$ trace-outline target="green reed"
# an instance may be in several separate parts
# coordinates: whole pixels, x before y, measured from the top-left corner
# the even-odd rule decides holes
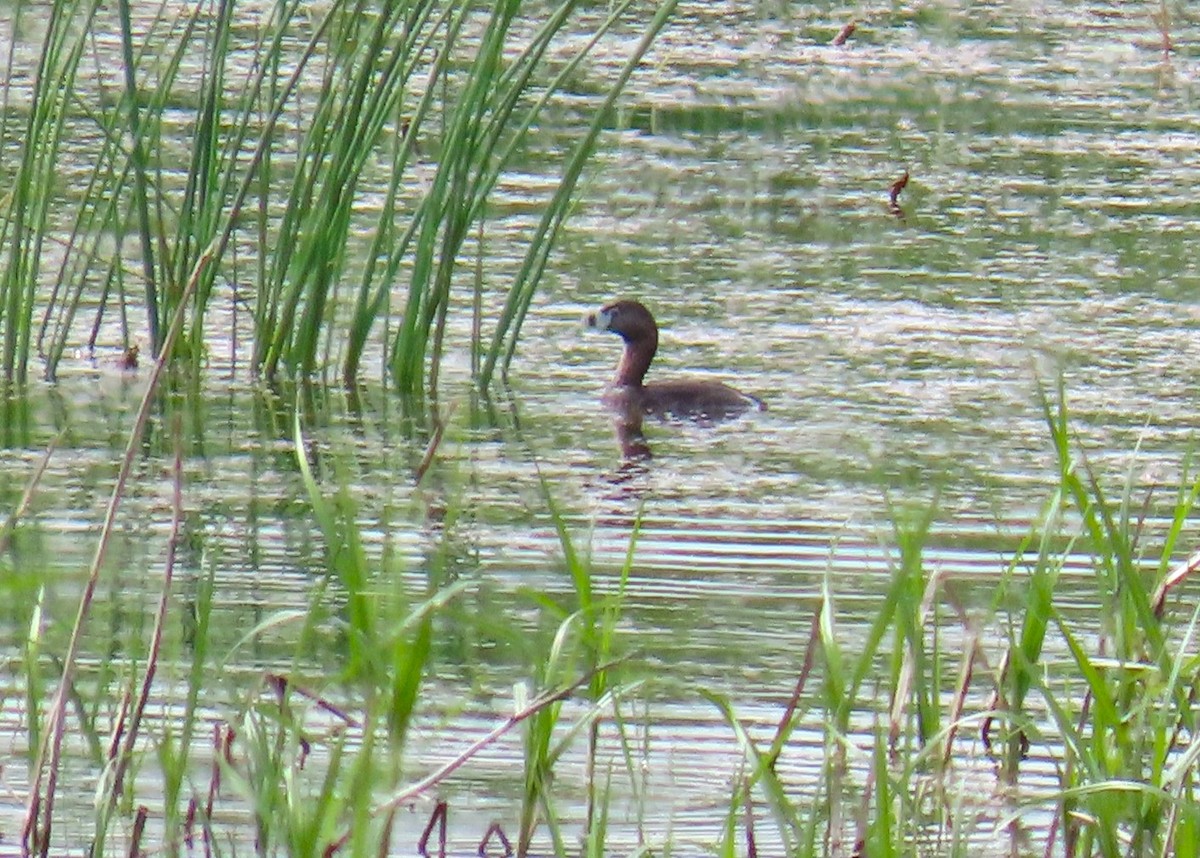
[[[414,781],[404,763],[410,742],[407,726],[423,704],[425,679],[435,657],[433,647],[439,615],[475,585],[447,574],[458,517],[453,496],[439,514],[440,532],[427,563],[428,587],[423,595],[409,592],[395,568],[381,569],[364,554],[359,511],[347,488],[352,478],[346,464],[303,436],[298,409],[292,418],[297,471],[321,533],[328,577],[313,588],[309,612],[268,616],[244,638],[295,627],[298,653],[292,668],[241,698],[239,712],[230,714],[229,728],[238,761],[218,755],[224,794],[246,806],[254,820],[256,841],[262,853],[317,854],[333,849],[353,853],[386,849],[393,815],[416,799],[430,794],[439,783],[510,729],[524,728],[526,795],[517,852],[527,855],[535,829],[545,826],[559,855],[570,854],[555,805],[552,774],[569,748],[587,736],[594,757],[598,718],[616,707],[616,692],[633,692],[636,683],[618,689],[612,678],[616,628],[632,557],[631,548],[614,595],[601,599],[594,596],[590,563],[577,549],[547,485],[546,501],[563,546],[565,571],[574,583],[578,604],[566,607],[538,598],[554,629],[551,639],[531,648],[530,683],[517,686],[516,712],[447,765]],[[316,639],[325,639],[335,630],[344,669],[337,675],[307,680],[306,656]],[[588,834],[592,854],[604,854],[608,788],[589,793],[595,806]],[[581,692],[588,705],[569,725],[562,719],[562,701]],[[421,462],[417,479],[454,484],[444,473],[432,477]],[[604,776],[588,768],[589,783]]]
[[[612,595],[602,599],[596,595],[597,573],[589,557],[580,550],[546,480],[541,478],[541,488],[563,555],[563,561],[573,586],[574,602],[569,611],[539,599],[562,618],[544,660],[535,666],[536,687],[545,693],[576,673],[585,676],[590,706],[587,712],[564,737],[555,742],[556,731],[561,727],[561,707],[556,705],[545,708],[528,721],[524,735],[525,779],[518,833],[517,858],[528,855],[539,820],[548,823],[557,855],[567,851],[556,826],[551,801],[551,776],[555,763],[574,741],[576,733],[586,726],[588,739],[587,810],[584,835],[590,851],[602,850],[608,812],[601,797],[609,791],[598,786],[596,764],[599,747],[599,718],[609,706],[616,707],[616,692],[629,692],[634,686],[623,688],[613,681],[612,670],[616,652],[616,627],[621,618],[628,578],[632,568],[640,519],[632,524],[629,546]],[[613,720],[621,728],[619,716]]]
[[[1185,473],[1163,534],[1151,536],[1144,523],[1151,499],[1139,495],[1132,465],[1114,498],[1073,440],[1065,394],[1061,391],[1043,398],[1051,447],[1059,456],[1048,498],[1028,534],[1018,540],[989,607],[969,614],[944,578],[925,569],[921,548],[937,537],[935,505],[916,516],[893,509],[892,578],[864,634],[849,648],[839,627],[836,594],[827,582],[791,700],[770,744],[752,736],[737,714],[737,702],[707,692],[744,752],[744,766],[731,792],[717,854],[736,855],[742,838],[751,843],[767,818],[789,855],[826,855],[835,843],[871,855],[973,855],[980,842],[1003,843],[1018,853],[1029,836],[1022,819],[1033,809],[1055,817],[1046,854],[1102,856],[1195,854],[1200,821],[1194,785],[1200,754],[1194,705],[1200,668],[1200,608],[1186,607],[1176,616],[1164,600],[1200,563],[1200,554],[1181,567],[1172,559],[1200,492],[1200,479]],[[777,761],[789,753],[788,739],[801,724],[825,733],[826,759],[816,789],[785,784],[776,773]],[[1073,620],[1057,590],[1069,560],[1089,557],[1100,624]],[[1028,754],[1057,758],[1057,789],[1048,793],[1027,783],[1022,771]],[[959,666],[945,656],[949,624],[942,615],[958,615],[964,640]],[[998,653],[980,644],[982,628],[1008,636]],[[871,729],[853,724],[853,712],[875,712]],[[994,775],[990,794],[978,769],[979,755]],[[958,767],[977,768],[966,790]]]
[[[1191,855],[1200,823],[1194,784],[1200,752],[1194,712],[1200,609],[1164,607],[1169,582],[1184,580],[1174,559],[1200,491],[1188,460],[1163,533],[1153,533],[1132,467],[1116,488],[1094,471],[1071,433],[1065,393],[1044,397],[1048,444],[1058,457],[1039,517],[1011,547],[1011,556],[984,607],[969,613],[925,555],[938,539],[938,506],[891,507],[891,576],[863,633],[851,637],[841,624],[835,580],[826,580],[806,647],[797,647],[798,682],[771,739],[763,741],[738,716],[739,700],[704,692],[744,751],[727,806],[712,811],[721,827],[716,854],[745,854],[751,826],[777,825],[788,855],[826,855],[830,842],[862,842],[866,854],[971,854],[978,837],[1005,837],[1032,810],[1056,815],[1053,847],[1076,855]],[[320,534],[327,575],[313,580],[306,610],[271,612],[229,652],[212,638],[213,560],[197,584],[187,657],[176,662],[184,677],[171,700],[181,714],[105,752],[110,725],[133,713],[159,658],[153,640],[124,640],[87,664],[89,683],[75,682],[89,641],[81,634],[90,600],[82,606],[64,659],[60,628],[47,635],[43,589],[28,601],[29,626],[20,657],[30,748],[46,747],[70,716],[90,766],[104,773],[93,838],[98,852],[125,838],[140,805],[158,801],[157,783],[163,780],[162,839],[176,853],[189,833],[215,840],[228,832],[228,816],[247,811],[264,854],[381,851],[397,809],[430,792],[506,731],[523,729],[518,850],[528,854],[542,828],[556,854],[571,854],[556,786],[566,750],[585,740],[588,746],[586,851],[599,856],[613,821],[614,771],[598,766],[601,718],[616,726],[629,784],[638,783],[620,706],[654,685],[628,680],[617,626],[631,621],[625,610],[638,522],[618,574],[601,578],[547,482],[540,483],[548,519],[558,537],[567,597],[527,594],[539,613],[539,632],[520,642],[529,654],[513,714],[438,771],[412,773],[410,726],[422,707],[428,673],[435,666],[441,616],[478,582],[449,574],[462,490],[436,455],[440,432],[404,479],[423,487],[450,486],[438,500],[440,529],[430,531],[425,587],[406,585],[395,560],[370,560],[360,508],[347,486],[366,481],[310,432],[299,408],[270,428],[292,441],[297,485]],[[231,700],[201,697],[222,686],[216,665],[273,632],[293,642],[295,658]],[[825,755],[818,784],[800,789],[776,771],[801,726],[824,731]],[[1067,568],[1084,555],[1103,620],[1079,622],[1058,591]],[[85,601],[96,595],[102,555],[154,398],[146,394],[121,468]],[[1059,760],[1052,794],[1036,794],[1022,781],[1027,751]],[[215,708],[226,731],[214,737],[210,783],[197,782],[197,739]],[[994,793],[964,788],[956,768],[981,759],[989,773],[995,763]],[[36,469],[0,533],[0,544],[15,537],[41,471]],[[180,537],[182,467],[175,459],[172,547]],[[57,751],[30,757],[35,778],[60,766]],[[959,615],[963,661],[954,664],[945,641]],[[387,526],[421,527],[431,512],[417,507]],[[312,652],[334,650],[335,671],[313,670]],[[163,332],[166,343],[183,328],[179,312]],[[563,701],[573,696],[584,704],[569,721]],[[139,772],[156,785],[154,796],[138,791]],[[62,689],[47,711],[47,688],[57,681]],[[35,852],[50,851],[49,837],[31,840]],[[116,586],[101,603],[120,604]],[[877,712],[865,728],[854,715]]]
[[[1141,523],[1143,505],[1137,504],[1132,466],[1116,500],[1110,498],[1085,457],[1069,440],[1067,398],[1060,387],[1056,403],[1044,398],[1048,425],[1059,456],[1061,493],[1079,520],[1079,536],[1089,547],[1101,616],[1099,640],[1085,640],[1053,600],[1052,587],[1040,586],[1031,591],[1030,611],[1036,615],[1034,641],[1041,636],[1043,622],[1066,643],[1075,671],[1066,675],[1045,670],[1034,659],[1039,653],[1025,635],[1010,651],[1009,671],[1022,677],[1021,689],[1038,692],[1065,747],[1061,803],[1065,841],[1080,854],[1170,854],[1179,840],[1180,826],[1193,825],[1196,817],[1191,777],[1181,777],[1195,762],[1178,756],[1184,738],[1196,729],[1192,708],[1197,671],[1194,651],[1198,613],[1193,611],[1182,628],[1175,627],[1155,591],[1171,564],[1171,551],[1200,491],[1200,480],[1185,479],[1174,503],[1170,527],[1155,557]],[[1009,710],[1020,698],[1014,693],[1002,699]]]
[[[31,354],[32,324],[41,285],[39,269],[44,247],[49,239],[56,173],[70,108],[70,99],[87,42],[86,31],[95,11],[93,3],[55,2],[52,15],[26,15],[24,4],[18,4],[15,14],[16,21],[43,21],[45,26],[33,90],[23,111],[26,125],[19,132],[8,128],[5,114],[5,138],[23,140],[18,161],[5,166],[12,175],[0,214],[0,239],[6,248],[5,263],[0,269],[0,353],[5,381],[25,379]],[[5,92],[6,106],[15,101]]]
[[[568,214],[574,188],[621,91],[661,30],[667,24],[676,4],[673,0],[660,4],[643,37],[627,61],[614,84],[609,90],[583,138],[566,164],[563,178],[540,221],[515,282],[510,290],[503,310],[497,319],[495,328],[478,381],[481,387],[488,387],[499,361],[505,376],[517,345],[520,329],[531,304],[557,234]],[[621,4],[614,9],[605,25],[605,31],[629,5]],[[589,44],[590,48],[603,33],[601,29]],[[572,70],[569,66],[559,76],[556,83]]]
[[[154,355],[176,310],[187,307],[186,333],[173,344],[172,356],[199,369],[211,350],[232,351],[249,339],[250,367],[265,377],[322,375],[335,369],[352,385],[369,350],[379,353],[397,388],[408,396],[435,390],[446,350],[483,355],[476,380],[486,387],[504,348],[509,357],[577,183],[619,93],[672,12],[674,0],[661,4],[644,24],[644,35],[581,124],[587,128],[564,154],[562,180],[546,195],[546,216],[528,238],[526,261],[512,285],[472,284],[470,239],[486,245],[488,199],[536,133],[552,99],[580,74],[602,40],[640,15],[632,0],[623,0],[595,21],[577,0],[392,3],[340,0],[317,13],[293,0],[281,0],[258,20],[244,20],[230,0],[179,8],[165,5],[136,21],[126,0],[111,9],[91,0],[59,1],[48,18],[36,76],[28,93],[10,75],[2,93],[6,104],[28,98],[29,111],[18,162],[4,164],[15,176],[10,194],[0,200],[0,240],[8,247],[0,271],[0,342],[6,379],[24,381],[35,348],[52,379],[66,350],[81,343],[128,346],[143,337]],[[92,31],[120,33],[120,57],[99,54]],[[475,316],[469,341],[450,336],[454,321]],[[588,40],[564,56],[561,44],[583,28]],[[95,310],[88,335],[79,318],[86,307]],[[62,172],[65,150],[79,169]],[[478,322],[503,305],[494,325]],[[9,56],[25,49],[18,34]]]

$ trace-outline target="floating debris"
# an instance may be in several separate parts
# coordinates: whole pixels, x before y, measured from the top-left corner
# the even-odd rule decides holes
[[[902,217],[904,213],[898,202],[899,195],[907,185],[910,177],[909,173],[906,169],[904,174],[890,186],[889,205],[889,210],[894,214]]]
[[[831,42],[833,46],[843,46],[856,29],[856,21],[852,20],[844,25]]]

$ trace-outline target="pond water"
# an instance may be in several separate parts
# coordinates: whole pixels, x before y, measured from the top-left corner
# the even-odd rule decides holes
[[[640,782],[613,775],[612,854],[668,844],[682,855],[705,850],[718,839],[741,758],[735,735],[701,691],[727,696],[757,737],[770,737],[792,693],[824,587],[832,594],[843,644],[852,650],[879,609],[897,559],[894,522],[936,507],[924,562],[956,584],[961,604],[987,612],[1014,550],[1054,487],[1058,469],[1038,393],[1064,383],[1079,447],[1115,494],[1128,475],[1139,499],[1155,486],[1144,539],[1158,539],[1196,438],[1200,218],[1195,197],[1197,23],[1180,5],[1171,24],[1175,51],[1164,57],[1151,3],[891,4],[685,3],[633,81],[590,166],[504,387],[484,403],[465,392],[466,356],[442,392],[450,424],[429,484],[414,489],[412,474],[429,440],[387,392],[369,380],[355,400],[336,388],[315,392],[304,410],[305,435],[342,469],[319,475],[330,490],[347,481],[382,589],[399,583],[419,595],[435,564],[465,588],[439,621],[433,670],[405,767],[415,781],[503,719],[555,627],[532,593],[568,604],[572,588],[541,480],[610,594],[640,518],[620,633],[648,689],[627,701],[626,719],[641,730]],[[229,719],[266,671],[291,672],[336,699],[337,651],[296,651],[299,629],[284,621],[246,642],[255,625],[307,607],[326,566],[292,448],[293,393],[265,390],[218,358],[200,387],[171,401],[184,420],[186,539],[175,599],[186,605],[206,574],[214,577],[213,674],[204,723]],[[0,689],[0,848],[16,843],[24,812],[28,731],[22,649],[41,590],[46,653],[61,652],[146,373],[123,373],[80,355],[55,386],[37,385],[4,404],[3,509],[14,510],[46,444],[63,433],[7,558],[0,635],[9,669]],[[170,523],[170,419],[157,420],[136,469],[88,633],[82,693],[115,700],[129,681],[117,654],[142,652],[158,594]],[[625,459],[598,398],[620,352],[617,338],[582,330],[582,314],[615,296],[636,296],[654,309],[663,332],[653,377],[718,377],[764,399],[769,409],[716,425],[646,423],[649,459]],[[455,849],[472,849],[492,819],[514,830],[521,789],[519,740],[514,732],[443,784]],[[575,133],[579,118],[566,98],[523,174],[506,177],[489,222],[484,282],[502,295],[537,213],[521,190],[556,175],[558,137]],[[55,834],[76,852],[89,836],[97,769],[86,748],[71,746]],[[797,796],[817,789],[826,750],[818,712],[795,732],[777,771]],[[1096,628],[1091,563],[1085,555],[1069,561],[1059,586],[1060,607],[1085,629]],[[582,824],[583,743],[556,766],[558,808],[569,832]],[[166,667],[148,730],[167,729],[187,668],[181,619],[170,633],[180,667]],[[975,729],[962,732],[957,784],[989,794],[999,788]],[[1053,786],[1053,748],[1033,747],[1027,771],[1034,786]],[[1009,834],[984,812],[971,838],[1006,853]],[[430,806],[398,819],[396,843],[415,843]],[[989,662],[999,664],[1004,628],[989,612]],[[868,745],[879,713],[863,707],[852,721]],[[621,772],[618,743],[605,723],[606,758]],[[859,25],[843,47],[828,43],[850,17]],[[964,635],[957,619],[943,630],[949,652]],[[116,703],[93,702],[100,734]],[[911,178],[892,209],[888,188],[907,171]],[[198,738],[197,772],[209,758],[207,734]],[[766,855],[775,842],[769,824],[758,827]],[[967,708],[987,706],[982,684]],[[588,74],[605,79],[604,53]],[[1036,833],[1048,810],[1025,818]],[[253,850],[249,824],[238,852]]]

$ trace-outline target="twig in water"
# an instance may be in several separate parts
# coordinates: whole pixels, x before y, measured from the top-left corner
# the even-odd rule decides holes
[[[841,28],[830,44],[834,46],[840,46],[844,45],[856,29],[856,22],[851,20]]]
[[[952,752],[953,742],[958,730],[958,724],[965,706],[967,694],[974,674],[974,665],[978,659],[985,669],[989,666],[979,644],[979,633],[969,621],[967,613],[960,602],[955,598],[953,592],[947,591],[949,602],[954,608],[967,635],[956,693],[952,702],[949,718],[950,723],[945,740],[942,763],[944,767],[949,765]]]
[[[545,708],[569,697],[577,690],[591,681],[597,673],[610,670],[622,662],[618,659],[599,666],[594,670],[586,673],[565,687],[544,693],[529,703],[526,707],[511,715],[488,733],[471,744],[457,756],[429,775],[395,794],[371,811],[370,816],[375,817],[407,804],[420,795],[449,776],[483,749],[489,746],[510,730]],[[349,841],[350,832],[346,831],[331,843],[325,853],[333,854]]]
[[[1062,816],[1065,806],[1063,802],[1059,801],[1055,810],[1046,839],[1046,845],[1043,855],[1048,858],[1055,854],[1054,848],[1056,844],[1060,827],[1065,831],[1069,830],[1070,826],[1063,826]],[[1066,854],[1074,854],[1074,850],[1068,850]]]
[[[284,695],[289,689],[302,696],[314,702],[318,707],[334,716],[350,727],[358,728],[362,725],[346,712],[322,696],[302,686],[297,685],[281,674],[267,673],[265,679],[282,701]]]
[[[987,709],[989,713],[983,720],[981,724],[981,739],[986,752],[991,756],[994,752],[991,731],[997,713],[1007,713],[1009,709],[1008,701],[1004,694],[1004,689],[1008,680],[1008,672],[1011,666],[1011,649],[1003,657],[999,671],[999,680],[993,690]],[[1028,738],[1023,729],[1019,733],[1019,758],[1024,759],[1030,747]]]
[[[779,722],[774,739],[770,745],[773,750],[769,768],[773,770],[778,757],[778,751],[782,746],[782,739],[793,718],[814,663],[816,651],[819,644],[820,634],[820,608],[814,612],[804,659],[792,696]]]
[[[196,798],[194,795],[189,798],[183,831],[184,831],[184,844],[190,852],[194,844],[194,832],[196,820],[197,806]]]
[[[174,567],[177,555],[183,518],[182,488],[183,476],[182,428],[180,415],[177,411],[171,424],[175,444],[172,477],[173,490],[172,519],[162,585],[141,691],[138,697],[122,747],[117,757],[110,798],[110,806],[114,806],[123,791],[124,779],[133,756],[141,721],[147,705],[156,673],[170,598]]]
[[[218,724],[214,725],[213,746],[214,753],[210,777],[210,782],[205,811],[206,819],[211,821],[216,798],[219,793],[221,784],[221,758],[230,759],[231,745],[233,737],[233,729],[227,725]]]
[[[0,528],[0,553],[6,550],[16,524],[27,511],[33,495],[47,467],[52,454],[65,433],[67,429],[63,429],[50,443],[47,447],[42,458],[30,479],[19,503]]]
[[[904,174],[890,186],[889,197],[889,209],[894,215],[902,217],[904,213],[898,202],[900,194],[908,184],[910,176],[909,172],[905,170]]]
[[[867,773],[860,809],[856,823],[855,839],[852,854],[852,858],[868,858],[866,844],[870,815],[870,809],[874,788],[876,769],[872,766]]]
[[[444,419],[438,416],[435,422],[434,431],[424,453],[423,458],[414,472],[414,482],[419,485],[432,463],[441,443],[447,423],[454,412],[455,407],[452,403]]]
[[[131,702],[129,692],[122,693],[117,713],[114,717],[106,759],[109,763],[118,758],[122,739],[125,735],[126,723],[129,716],[129,710]]]
[[[145,805],[139,805],[136,814],[128,853],[131,858],[137,858],[145,854],[140,847],[149,811]]]
[[[974,665],[979,649],[978,636],[976,632],[971,632],[963,653],[958,685],[954,696],[949,714],[949,725],[946,735],[942,761],[944,766],[948,766],[951,760],[953,744],[966,702],[967,695],[973,675]]]
[[[513,853],[512,847],[510,841],[504,833],[499,822],[493,822],[487,830],[479,846],[478,855],[482,858],[486,858],[488,844],[494,834],[500,842],[504,850],[504,854],[505,858],[510,858]]]
[[[744,796],[745,818],[745,832],[747,848],[747,858],[757,858],[757,851],[756,840],[754,830],[754,819],[752,795],[750,789],[744,789]]]
[[[418,851],[422,858],[428,858],[428,841],[435,824],[439,824],[439,845],[438,854],[439,858],[444,858],[446,851],[446,832],[447,802],[443,801],[438,801],[418,842]]]
[[[397,809],[393,809],[387,816],[382,829],[379,844],[379,850],[378,854],[379,858],[386,858],[390,853],[390,845]],[[444,848],[443,851],[439,858],[444,858]],[[444,845],[444,834],[443,836],[443,847]]]
[[[1153,611],[1156,617],[1161,618],[1165,605],[1165,601],[1171,590],[1188,578],[1195,571],[1200,568],[1200,550],[1190,556],[1187,560],[1173,569],[1158,586],[1152,600]]]

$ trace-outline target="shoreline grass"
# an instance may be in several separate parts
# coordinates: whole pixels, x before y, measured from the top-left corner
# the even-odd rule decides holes
[[[172,341],[171,360],[199,375],[213,340],[246,339],[254,377],[312,380],[337,374],[348,387],[358,382],[367,352],[379,352],[387,381],[406,399],[435,398],[446,349],[477,356],[473,381],[486,390],[499,360],[505,370],[580,176],[625,84],[672,15],[676,0],[656,3],[652,13],[623,0],[596,18],[575,1],[375,4],[339,0],[316,15],[294,0],[280,0],[257,21],[241,21],[229,2],[168,9],[136,19],[127,0],[111,10],[90,0],[68,0],[46,28],[39,69],[28,91],[4,85],[5,104],[30,99],[21,159],[0,160],[13,176],[12,192],[0,201],[0,293],[3,378],[12,385],[29,381],[31,359],[41,358],[44,377],[54,379],[68,346],[81,340],[78,318],[84,307],[97,307],[89,342],[97,343],[109,314],[118,316],[123,349],[141,340],[156,358],[175,313],[186,310],[185,332]],[[488,200],[535,134],[547,106],[582,73],[595,73],[595,49],[631,25],[643,31],[593,109],[582,109],[579,138],[563,154],[562,178],[546,194],[543,222],[529,234],[527,256],[513,285],[503,288],[478,279],[468,237],[486,246]],[[73,188],[54,180],[63,149],[81,153],[84,182]],[[121,36],[116,55],[105,56],[92,31],[109,28]],[[252,323],[237,331],[214,329],[241,315],[231,303],[248,305]],[[471,342],[450,341],[454,320],[473,320]],[[503,306],[494,326],[481,324],[484,307]],[[47,246],[62,250],[53,264]],[[172,134],[182,124],[195,133]]]
[[[1164,600],[1200,562],[1156,557],[1133,510],[1141,507],[1128,481],[1110,498],[1071,439],[1062,390],[1045,405],[1050,444],[1059,452],[1058,484],[1026,536],[1016,542],[995,597],[967,610],[923,555],[937,531],[937,504],[894,514],[892,579],[853,645],[847,640],[837,588],[829,580],[796,656],[796,682],[771,725],[745,720],[743,701],[713,689],[695,689],[742,752],[742,764],[720,774],[729,785],[727,803],[710,815],[716,855],[767,854],[778,844],[790,855],[910,854],[914,843],[939,855],[971,855],[984,843],[1009,842],[1014,850],[1043,826],[1051,855],[1183,854],[1200,820],[1193,798],[1198,746],[1191,738],[1200,610],[1164,611]],[[30,802],[28,852],[48,855],[56,838],[49,824],[63,756],[51,750],[68,723],[77,722],[95,748],[102,781],[92,846],[104,852],[159,840],[173,854],[199,838],[211,845],[236,833],[229,820],[247,812],[263,854],[341,854],[395,847],[396,813],[422,797],[446,798],[438,788],[466,772],[510,731],[524,731],[511,767],[525,779],[513,811],[489,836],[509,836],[517,854],[574,854],[577,833],[588,855],[605,855],[629,834],[616,802],[632,796],[638,828],[654,813],[656,771],[644,783],[646,759],[659,758],[653,701],[673,679],[644,666],[655,654],[628,650],[620,638],[631,624],[629,578],[636,565],[636,521],[620,568],[599,570],[575,537],[549,483],[540,482],[546,519],[557,539],[567,598],[528,593],[542,628],[527,645],[526,676],[498,709],[492,730],[452,749],[441,767],[415,772],[407,761],[413,749],[439,740],[426,721],[415,733],[449,609],[472,594],[478,583],[446,574],[461,516],[450,504],[432,537],[424,590],[401,585],[395,569],[378,569],[363,550],[362,513],[344,487],[352,479],[337,452],[306,438],[296,409],[291,439],[302,489],[322,533],[328,575],[312,583],[308,610],[268,614],[226,653],[211,642],[212,574],[196,593],[190,663],[183,665],[175,720],[138,724],[161,657],[162,629],[186,604],[165,598],[172,588],[170,551],[156,618],[143,644],[104,668],[111,679],[91,690],[81,683],[77,656],[54,662],[40,602],[32,611],[21,666],[29,747],[45,749],[29,765],[49,778]],[[211,725],[199,713],[214,670],[260,636],[282,634],[296,639],[294,663],[236,691]],[[1082,627],[1058,606],[1056,575],[1079,544],[1070,535],[1085,535],[1106,617],[1095,627]],[[794,769],[804,734],[820,734],[825,747],[816,792],[798,789]],[[1200,486],[1186,477],[1161,546],[1173,552]],[[414,454],[413,480],[453,488],[452,463]],[[303,654],[336,640],[340,673],[314,677]],[[170,546],[178,546],[187,491],[176,454]],[[1056,789],[1026,784],[1029,759],[1052,760]],[[162,799],[143,792],[145,775],[167,783]],[[89,696],[121,688],[124,702]],[[645,844],[650,851],[673,851],[671,840]],[[636,724],[627,713],[643,706],[646,721]]]

